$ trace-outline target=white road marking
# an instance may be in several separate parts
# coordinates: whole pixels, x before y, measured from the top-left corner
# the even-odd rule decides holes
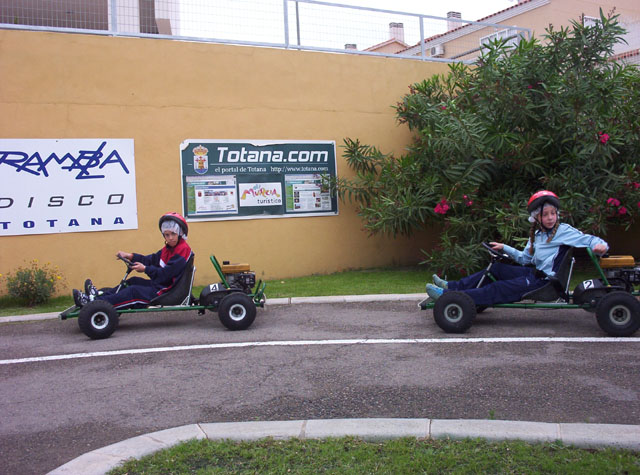
[[[0,360],[0,365],[40,362],[86,358],[153,353],[213,349],[282,346],[305,346],[379,344],[435,344],[488,343],[640,343],[640,338],[618,337],[503,337],[501,338],[436,338],[414,339],[361,339],[327,340],[276,341],[254,342],[221,343],[166,347],[144,348],[67,354]]]

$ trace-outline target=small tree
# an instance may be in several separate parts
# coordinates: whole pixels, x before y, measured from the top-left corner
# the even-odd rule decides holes
[[[640,211],[640,74],[637,68],[610,61],[614,46],[624,32],[613,15],[606,16],[600,11],[600,25],[590,28],[574,21],[569,28],[547,29],[544,44],[533,38],[511,47],[499,39],[488,46],[474,67],[451,63],[447,75],[437,75],[413,85],[396,107],[397,118],[414,132],[414,141],[406,154],[397,159],[357,140],[345,139],[345,158],[357,177],[336,182],[341,199],[358,202],[361,219],[372,233],[409,234],[429,223],[442,222],[440,242],[426,260],[433,268],[454,277],[484,260],[477,243],[488,240],[515,242],[527,239],[525,200],[538,189],[552,189],[562,198],[562,219],[590,233],[605,235],[611,224],[631,225]]]

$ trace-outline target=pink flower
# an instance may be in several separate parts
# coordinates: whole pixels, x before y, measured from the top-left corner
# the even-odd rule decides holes
[[[636,189],[640,188],[640,183],[636,182],[632,182],[631,184],[634,189]]]
[[[627,208],[623,206],[621,206],[618,210],[618,214],[620,215],[624,215],[627,214]]]
[[[610,197],[610,198],[607,199],[607,204],[613,206],[617,207],[620,206],[620,202],[618,199]]]
[[[640,200],[637,204],[638,208],[640,208]]]
[[[445,110],[448,108],[444,105],[443,105],[441,106],[440,107],[441,110]]]
[[[468,207],[473,205],[473,201],[469,199],[470,198],[466,195],[463,195],[463,198],[465,202],[465,205]]]
[[[606,144],[610,137],[608,134],[601,132],[599,132],[599,139],[601,144]]]
[[[444,198],[435,206],[434,211],[435,213],[445,215],[450,208],[449,204],[447,202]]]

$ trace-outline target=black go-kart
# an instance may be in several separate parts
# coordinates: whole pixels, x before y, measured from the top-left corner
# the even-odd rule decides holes
[[[640,284],[640,267],[631,256],[606,256],[599,258],[590,248],[586,250],[597,272],[597,276],[578,284],[573,291],[569,290],[575,260],[573,256],[573,248],[569,248],[565,254],[556,275],[549,278],[549,282],[542,287],[526,294],[520,302],[493,305],[494,308],[551,309],[582,309],[595,314],[597,323],[604,332],[613,337],[624,337],[633,335],[640,327],[640,302],[637,298],[640,293],[634,290],[634,285]],[[419,303],[419,307],[424,310],[432,309],[435,322],[441,329],[448,333],[463,333],[471,327],[477,315],[488,307],[476,306],[470,296],[461,291],[447,291],[434,301],[428,298]],[[491,273],[491,268],[496,261],[513,262],[506,253],[496,251],[486,243],[481,243],[490,254],[490,262],[478,287],[492,280],[496,280]]]
[[[255,273],[250,270],[249,264],[231,264],[225,261],[221,265],[213,254],[209,257],[222,282],[211,284],[203,288],[197,299],[192,294],[195,270],[193,253],[183,274],[169,291],[153,299],[147,307],[118,310],[107,301],[96,299],[81,307],[75,306],[69,307],[58,315],[61,320],[77,317],[80,329],[91,339],[107,339],[117,328],[120,315],[145,312],[197,310],[199,314],[204,314],[206,310],[217,312],[221,323],[230,330],[244,330],[250,327],[255,319],[258,307],[264,307],[266,299],[264,292],[267,285],[260,280],[256,286]],[[116,291],[127,285],[126,281],[132,269],[131,264],[127,259],[120,258],[127,266],[126,272]]]

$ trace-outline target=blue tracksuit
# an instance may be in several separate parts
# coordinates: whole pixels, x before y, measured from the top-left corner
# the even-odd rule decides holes
[[[504,245],[503,251],[521,265],[532,265],[536,267],[526,267],[497,263],[492,266],[491,273],[498,280],[476,288],[485,271],[476,273],[457,281],[449,281],[447,290],[454,290],[465,291],[474,301],[476,305],[487,306],[502,303],[518,302],[526,293],[541,287],[549,281],[545,278],[539,276],[536,269],[549,276],[554,276],[567,248],[572,247],[583,248],[587,247],[592,248],[598,244],[608,245],[605,241],[595,236],[585,234],[565,223],[561,223],[554,237],[550,243],[546,242],[549,236],[547,232],[537,231],[534,238],[534,255],[529,254],[530,244],[529,240],[523,252],[510,246]]]
[[[145,273],[151,278],[132,277],[127,280],[127,286],[122,288],[115,294],[115,289],[103,289],[103,293],[96,298],[108,301],[117,309],[146,307],[153,298],[166,292],[174,285],[184,272],[188,261],[192,254],[192,250],[184,239],[180,239],[175,247],[166,246],[156,253],[145,256],[137,253],[133,254],[132,262],[141,262],[146,266]]]

